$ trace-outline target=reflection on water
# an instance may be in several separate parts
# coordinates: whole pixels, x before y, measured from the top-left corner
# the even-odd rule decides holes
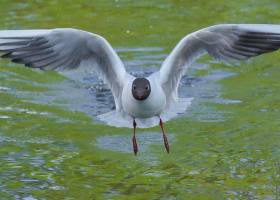
[[[105,136],[97,137],[97,146],[104,149],[109,150],[128,153],[132,153],[133,152],[131,140],[131,136],[115,135],[111,136],[109,135]],[[139,147],[140,154],[144,153],[148,153],[150,145],[163,145],[163,143],[162,136],[160,132],[140,132],[142,133],[137,133],[137,139]],[[169,133],[168,134],[168,138],[170,143],[174,143],[174,135]]]
[[[63,74],[64,78],[56,73],[39,72],[15,66],[13,63],[1,61],[0,72],[0,200],[17,199],[31,200],[40,199],[189,199],[280,199],[279,102],[279,52],[257,58],[250,63],[242,63],[239,67],[231,68],[223,64],[204,58],[194,65],[182,79],[179,90],[180,97],[194,98],[188,111],[176,119],[166,123],[166,130],[170,141],[171,153],[166,154],[159,127],[136,131],[140,148],[139,154],[136,158],[131,151],[131,129],[110,127],[96,122],[96,116],[114,109],[113,100],[110,90],[92,73],[67,72]],[[0,23],[1,29],[76,27],[103,35],[119,53],[129,72],[136,76],[147,76],[158,70],[162,62],[174,46],[185,34],[210,25],[221,23],[279,23],[279,2],[267,0],[259,1],[253,0],[221,2],[217,0],[209,1],[145,1],[71,1],[59,0],[22,2],[3,0],[0,4]]]
[[[54,177],[55,174],[61,172],[60,165],[67,160],[72,158],[78,155],[76,147],[72,144],[67,142],[59,143],[50,139],[41,137],[39,138],[14,138],[0,135],[0,148],[10,150],[13,146],[21,149],[19,152],[18,149],[13,149],[16,151],[10,151],[0,157],[1,160],[0,181],[1,192],[7,193],[17,199],[36,199],[31,195],[31,191],[36,190],[64,190],[64,187],[59,185],[56,181]],[[14,189],[9,188],[12,184]],[[58,153],[60,152],[65,152],[62,154]],[[47,146],[48,150],[45,150]]]
[[[65,186],[59,185],[54,177],[55,174],[64,172],[61,165],[68,160],[80,155],[73,143],[58,143],[52,139],[44,138],[21,138],[2,136],[0,138],[0,146],[4,147],[9,146],[16,146],[21,148],[21,151],[12,151],[1,157],[2,166],[6,169],[4,173],[0,174],[1,179],[0,183],[3,191],[17,198],[36,199],[31,195],[30,191],[39,189],[42,190],[65,190]],[[54,84],[38,83],[36,85],[48,86],[48,90],[39,92],[34,96],[34,92],[11,90],[5,87],[1,87],[0,91],[16,95],[24,99],[24,102],[31,102],[39,104],[45,104],[59,107],[63,107],[70,110],[83,112],[95,119],[96,115],[104,113],[114,109],[113,98],[109,89],[93,73],[87,73],[67,72],[68,79]],[[206,102],[210,102],[224,104],[239,103],[239,100],[233,100],[223,99],[220,94],[220,86],[216,82],[235,74],[219,70],[214,70],[209,74],[202,77],[194,76],[195,70],[191,70],[189,75],[183,77],[180,85],[179,94],[180,97],[195,97],[194,103],[189,112],[182,114],[200,121],[224,121],[223,111],[214,110],[208,107]],[[161,48],[154,47],[150,48],[119,48],[118,51],[123,59],[128,71],[138,77],[147,76],[159,69],[160,64],[166,56]],[[139,146],[139,154],[136,159],[140,160],[145,163],[149,163],[149,166],[159,166],[161,162],[158,154],[160,151],[165,153],[161,132],[141,132],[137,133],[137,138]],[[97,137],[93,145],[101,149],[132,155],[131,135],[102,134],[104,135]],[[0,120],[11,120],[15,114],[23,114],[26,118],[28,115],[41,116],[56,119],[57,122],[68,122],[48,112],[42,112],[27,108],[16,107],[11,105],[11,106],[0,107]],[[149,177],[161,177],[168,176],[169,172],[151,169],[144,172],[143,175]],[[4,183],[9,179],[17,179],[19,185],[16,190],[12,190]],[[176,143],[176,138],[174,134],[167,133],[172,152],[172,144]],[[197,175],[201,172],[197,169],[193,169],[188,172],[188,175],[193,176]],[[197,64],[195,67],[207,69],[210,64]],[[38,148],[30,148],[34,145],[38,147],[43,145],[45,150]],[[153,149],[156,145],[158,150],[156,153]],[[29,195],[18,195],[25,193]],[[33,130],[37,127],[34,125]],[[32,167],[31,171],[27,170]]]
[[[160,161],[158,157],[158,152],[153,152],[151,147],[154,147],[154,145],[161,146],[160,150],[164,153],[166,152],[163,141],[161,132],[137,132],[136,136],[139,150],[138,154],[136,158],[141,160],[141,161],[149,163],[150,166],[156,166],[160,164]],[[133,154],[132,140],[131,135],[112,135],[114,136],[108,135],[103,135],[105,136],[101,136],[96,139],[96,143],[95,145],[102,149],[119,152]],[[173,134],[168,132],[168,136],[169,144],[175,143],[175,138]],[[147,172],[146,176],[147,175],[156,176],[156,173],[151,173],[151,174]],[[171,144],[171,152],[172,150],[173,152],[172,146]],[[168,156],[167,152],[165,156]]]

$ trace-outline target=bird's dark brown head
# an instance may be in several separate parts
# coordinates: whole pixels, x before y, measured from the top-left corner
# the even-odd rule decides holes
[[[133,81],[132,86],[132,91],[133,97],[137,100],[142,101],[146,99],[147,99],[151,92],[150,81],[145,78],[137,78]]]

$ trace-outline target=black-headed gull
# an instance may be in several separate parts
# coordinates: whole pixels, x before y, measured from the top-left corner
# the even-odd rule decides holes
[[[46,70],[55,70],[59,71],[73,69],[85,66],[95,70],[105,83],[107,83],[114,97],[116,110],[99,116],[100,119],[114,126],[129,126],[120,119],[130,119],[134,128],[132,141],[135,155],[137,154],[138,150],[135,133],[136,126],[144,127],[153,126],[156,117],[162,130],[165,147],[169,153],[169,147],[167,138],[164,131],[162,117],[166,121],[175,116],[177,111],[184,111],[190,103],[190,101],[183,101],[177,97],[177,91],[180,80],[182,76],[195,59],[206,53],[218,60],[226,61],[233,60],[244,60],[265,53],[277,50],[280,46],[280,25],[228,24],[223,25],[217,25],[202,29],[188,35],[181,40],[163,63],[159,71],[152,74],[148,77],[144,78],[137,78],[127,73],[121,60],[108,42],[101,36],[80,30],[68,28],[62,28],[47,30],[8,30],[0,31],[0,50],[2,58],[10,58],[13,62],[24,64],[28,67]]]

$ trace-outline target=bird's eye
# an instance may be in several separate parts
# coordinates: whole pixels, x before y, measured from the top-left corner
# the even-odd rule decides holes
[[[148,85],[144,88],[147,90],[149,90],[149,86]]]
[[[134,84],[133,86],[133,90],[136,90],[136,86]]]

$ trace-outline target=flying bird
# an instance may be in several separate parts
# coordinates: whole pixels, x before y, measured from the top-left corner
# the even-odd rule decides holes
[[[223,24],[213,26],[199,30],[184,37],[175,47],[162,64],[160,70],[147,77],[137,78],[126,72],[124,65],[120,58],[106,39],[99,35],[84,31],[70,28],[45,29],[41,30],[6,30],[0,31],[0,54],[2,58],[9,58],[12,62],[23,64],[27,67],[43,70],[52,70],[61,71],[82,68],[93,69],[98,75],[110,88],[114,98],[115,106],[115,110],[99,116],[99,119],[113,126],[133,126],[133,131],[132,142],[135,156],[138,151],[138,147],[136,137],[136,127],[145,127],[154,126],[155,118],[160,125],[166,150],[169,154],[169,145],[163,124],[163,115],[165,121],[169,120],[175,116],[177,111],[185,111],[191,101],[183,101],[178,97],[177,92],[180,80],[190,65],[198,58],[204,54],[207,53],[215,59],[225,62],[239,60],[245,60],[258,55],[278,50],[280,46],[280,25],[248,24]],[[130,120],[130,125],[127,124],[127,120]]]

